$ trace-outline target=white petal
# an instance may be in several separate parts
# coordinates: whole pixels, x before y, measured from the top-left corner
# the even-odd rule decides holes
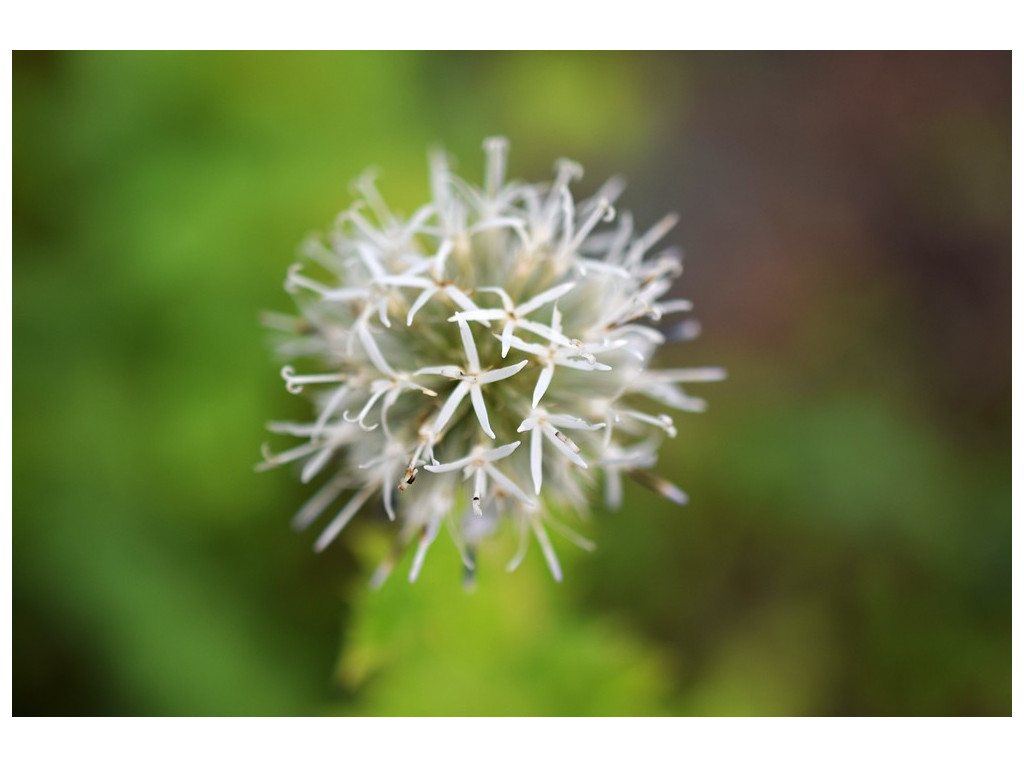
[[[493,293],[499,296],[503,306],[504,314],[512,313],[514,311],[515,307],[514,303],[508,293],[503,288],[499,287],[487,286],[489,287],[481,287],[477,289],[477,293]]]
[[[461,320],[470,321],[495,320],[507,318],[507,313],[499,309],[477,309],[459,312],[449,318],[449,322],[456,322]]]
[[[558,432],[548,425],[542,425],[541,429],[555,447],[575,464],[585,469],[587,465],[577,452],[579,448],[565,436]]]
[[[529,537],[528,533],[526,529],[527,521],[523,515],[519,515],[521,523],[518,530],[519,542],[517,549],[513,557],[506,566],[506,571],[511,572],[517,569],[526,555],[528,549]]]
[[[454,285],[449,285],[444,289],[444,293],[452,300],[452,302],[465,311],[475,311],[480,309],[467,295]],[[489,327],[489,323],[481,320],[482,324]]]
[[[541,357],[546,357],[548,354],[548,348],[538,344],[525,342],[512,335],[508,341],[511,347],[521,351]],[[501,339],[501,335],[491,334],[497,339]]]
[[[596,544],[592,541],[574,531],[564,524],[550,516],[546,522],[557,532],[582,549],[591,552],[596,550]]]
[[[418,312],[434,295],[439,290],[435,287],[429,287],[424,290],[417,298],[412,305],[407,315],[407,326],[411,326],[414,318]]]
[[[605,468],[605,474],[606,490],[605,497],[607,506],[611,509],[620,509],[622,502],[622,488],[621,475],[618,469]]]
[[[555,365],[583,371],[605,371],[612,370],[611,366],[596,362],[592,362],[585,360],[560,357],[556,357],[553,361]]]
[[[388,275],[376,279],[375,282],[382,285],[401,287],[413,287],[425,289],[435,288],[433,282],[423,277],[405,274],[398,275]],[[355,289],[346,289],[350,291]]]
[[[555,304],[552,309],[552,314],[551,327],[553,332],[557,334],[561,334],[562,328],[561,320],[562,316],[558,308],[557,304]]]
[[[521,443],[521,441],[514,441],[514,442],[480,452],[479,456],[488,462],[494,462],[506,457],[515,451]]]
[[[333,289],[325,290],[322,295],[325,300],[342,302],[362,299],[366,299],[369,295],[369,291],[364,288],[341,288],[339,289]]]
[[[580,273],[585,276],[588,272],[592,271],[598,273],[611,274],[619,278],[630,279],[631,275],[627,270],[619,266],[602,261],[587,258],[577,257],[576,261],[576,265]]]
[[[548,423],[557,427],[575,429],[581,429],[591,431],[597,430],[602,428],[606,425],[603,423],[593,425],[580,418],[566,414],[552,414],[547,417]]]
[[[475,514],[479,516],[483,514],[482,507],[482,500],[486,494],[486,484],[487,474],[478,467],[474,477],[474,487],[472,501],[472,508]]]
[[[458,317],[458,323],[470,373],[479,373],[480,367],[479,359],[474,339],[466,321]]]
[[[477,381],[481,384],[485,384],[506,379],[514,375],[520,371],[530,362],[525,360],[517,364],[483,373],[477,376]]]
[[[378,370],[387,375],[393,376],[394,372],[384,359],[365,322],[358,322],[356,325],[357,334],[360,341],[372,363]]]
[[[335,446],[329,445],[304,464],[300,476],[303,483],[309,482],[312,478],[316,476],[335,452]]]
[[[542,550],[550,570],[556,581],[562,582],[562,574],[559,562],[545,530],[540,522],[538,514],[531,514],[529,519]]]
[[[435,516],[430,522],[421,534],[419,542],[408,577],[410,584],[416,581],[420,572],[427,550],[436,537],[441,521],[441,516]]]
[[[390,520],[394,521],[396,517],[393,502],[393,495],[395,487],[393,472],[389,469],[385,469],[382,479],[382,490],[383,502],[386,514]]]
[[[516,431],[520,433],[528,430],[532,430],[536,425],[538,420],[537,417],[528,417],[522,421],[520,425]]]
[[[548,340],[565,347],[574,347],[571,340],[567,337],[559,332],[557,332],[548,326],[537,322],[523,319],[517,321],[517,326],[543,337]]]
[[[264,457],[264,461],[257,465],[257,470],[262,471],[269,468],[279,466],[294,461],[318,450],[322,447],[322,443],[315,441],[310,441],[276,455],[270,453],[268,446],[264,445],[262,452]]]
[[[424,465],[423,469],[432,473],[444,473],[458,470],[468,465],[478,457],[474,453],[453,462],[432,465],[428,464]]]
[[[330,418],[339,406],[347,394],[351,391],[349,386],[345,385],[337,389],[331,396],[323,408],[314,426],[312,436],[317,437],[322,432]]]
[[[468,381],[460,381],[449,397],[436,419],[430,431],[435,435],[438,435],[448,422],[461,402],[469,391],[470,385]]]
[[[648,372],[644,376],[661,381],[678,383],[703,382],[708,382],[724,380],[727,376],[725,369],[718,367],[703,367],[701,368],[683,368],[658,370]]]
[[[692,310],[692,303],[684,299],[675,299],[659,303],[658,308],[662,315],[672,314],[678,312],[683,312]]]
[[[621,416],[625,416],[657,427],[665,431],[669,436],[674,438],[676,435],[676,430],[672,418],[666,414],[660,414],[657,416],[630,409],[619,411]]]
[[[469,231],[470,234],[475,234],[479,232],[503,227],[507,227],[513,230],[517,234],[524,245],[529,245],[529,239],[524,229],[522,221],[516,218],[506,217],[494,217],[473,226]]]
[[[463,372],[458,367],[450,365],[432,366],[419,369],[412,374],[413,376],[424,375],[439,375],[454,379],[462,378]]]
[[[549,363],[542,368],[533,394],[532,406],[536,408],[550,385],[552,378],[554,369],[553,365]]]
[[[292,526],[297,530],[303,530],[307,527],[321,514],[324,509],[334,501],[344,488],[344,484],[336,476],[312,496],[300,509],[292,520]]]
[[[642,236],[634,242],[627,257],[627,261],[635,263],[659,240],[673,228],[678,220],[678,214],[668,214],[653,226]]]
[[[364,488],[356,494],[350,500],[318,538],[314,545],[315,551],[320,552],[327,547],[361,508],[371,495],[377,490],[377,486],[373,485]]]
[[[503,358],[507,357],[510,346],[510,342],[515,326],[513,322],[509,321],[505,323],[501,336],[502,348],[501,356]]]
[[[528,315],[537,309],[546,304],[556,300],[570,291],[576,286],[576,282],[569,282],[555,287],[541,293],[524,303],[516,307],[516,314],[520,316]]]
[[[535,493],[539,496],[542,485],[542,466],[543,444],[543,437],[541,429],[539,427],[532,429],[531,438],[531,451],[530,455],[531,465],[531,474],[534,484]]]
[[[565,250],[571,252],[579,248],[579,247],[601,219],[606,217],[610,211],[614,217],[614,210],[607,200],[600,199],[596,208],[583,223],[578,228],[571,242],[566,246]]]
[[[492,465],[488,464],[481,468],[489,476],[499,485],[514,496],[525,505],[531,507],[536,506],[536,503],[531,499],[509,478]]]
[[[484,398],[479,385],[474,384],[470,386],[470,394],[473,407],[481,427],[490,438],[495,439],[496,436],[490,426]]]

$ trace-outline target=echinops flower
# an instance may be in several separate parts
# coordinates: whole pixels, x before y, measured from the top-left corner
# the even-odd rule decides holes
[[[331,507],[337,508],[315,542],[317,552],[326,548],[359,511],[381,506],[397,528],[394,550],[373,576],[378,585],[415,541],[409,580],[416,580],[427,550],[445,525],[457,546],[471,581],[479,543],[508,523],[517,531],[520,545],[508,568],[516,568],[534,537],[557,581],[562,575],[548,529],[587,549],[593,546],[560,518],[569,513],[585,517],[590,489],[600,481],[609,507],[620,506],[624,473],[681,505],[687,501],[682,489],[650,474],[662,439],[677,434],[672,418],[662,410],[702,411],[704,401],[685,392],[680,385],[724,378],[721,368],[649,369],[653,354],[667,341],[696,335],[697,321],[684,320],[665,333],[651,324],[691,310],[689,301],[666,297],[681,269],[681,255],[674,249],[654,250],[677,220],[669,215],[637,235],[629,212],[616,216],[613,205],[624,185],[612,178],[591,198],[577,203],[569,187],[583,172],[574,162],[560,160],[553,183],[529,184],[505,179],[507,141],[494,137],[484,143],[487,161],[483,187],[476,187],[452,173],[442,153],[431,156],[431,201],[405,219],[388,209],[369,174],[357,183],[360,200],[340,216],[328,236],[307,241],[284,283],[299,307],[299,317],[267,316],[266,323],[278,331],[277,351],[288,363],[281,372],[290,393],[309,392],[315,415],[308,423],[276,422],[269,429],[302,440],[296,446],[273,455],[267,448],[261,469],[299,461],[302,481],[322,484],[295,516],[296,528],[311,526]]]

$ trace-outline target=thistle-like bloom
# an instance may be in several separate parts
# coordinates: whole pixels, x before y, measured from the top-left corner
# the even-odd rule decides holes
[[[303,441],[277,455],[265,450],[264,468],[299,461],[303,483],[322,477],[322,484],[294,518],[297,529],[311,525],[332,506],[339,508],[315,542],[318,551],[329,545],[357,513],[381,505],[397,528],[394,550],[373,577],[380,584],[414,541],[418,542],[408,578],[414,581],[441,526],[446,524],[472,578],[478,542],[508,524],[519,533],[519,548],[508,569],[518,566],[535,537],[556,580],[562,573],[547,528],[588,549],[592,546],[558,518],[570,510],[584,515],[594,478],[603,478],[608,506],[621,504],[623,472],[679,504],[687,501],[682,489],[650,474],[662,438],[676,436],[673,420],[660,409],[703,411],[703,401],[684,392],[680,384],[723,379],[721,368],[651,370],[648,365],[667,335],[651,325],[671,314],[690,311],[689,301],[667,297],[682,260],[674,250],[652,251],[676,220],[671,215],[637,236],[628,213],[616,218],[612,205],[623,185],[613,178],[590,200],[575,202],[569,184],[582,174],[577,164],[561,160],[553,183],[535,185],[505,181],[506,141],[498,138],[486,140],[487,169],[481,189],[452,174],[442,153],[431,158],[432,200],[405,219],[388,209],[369,175],[358,182],[360,201],[340,216],[329,237],[308,241],[284,284],[299,306],[300,317],[268,316],[268,324],[279,332],[278,353],[289,363],[281,370],[289,392],[311,391],[316,412],[309,423],[271,423],[271,430]],[[694,336],[696,322],[678,324],[672,337]]]

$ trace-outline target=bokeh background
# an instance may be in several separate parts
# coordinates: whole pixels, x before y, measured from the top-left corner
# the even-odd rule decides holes
[[[16,52],[13,59],[14,261],[13,662],[15,714],[1008,715],[1011,707],[1010,238],[1011,79],[1009,53],[721,54],[178,54]],[[426,150],[443,143],[470,178],[482,173],[481,139],[499,133],[510,137],[512,175],[539,181],[562,155],[585,164],[584,193],[619,171],[631,182],[622,203],[647,225],[671,209],[682,214],[673,239],[688,251],[679,293],[694,300],[705,336],[664,355],[665,364],[725,365],[731,379],[702,389],[711,409],[679,419],[680,435],[663,452],[661,471],[686,487],[692,502],[682,510],[635,486],[617,514],[594,508],[592,555],[557,541],[568,578],[553,584],[535,547],[519,572],[505,574],[499,546],[486,553],[476,593],[463,593],[455,550],[439,538],[417,586],[395,577],[378,593],[365,588],[387,526],[367,515],[321,557],[287,523],[308,492],[288,470],[254,474],[266,420],[303,416],[306,404],[285,392],[257,321],[260,309],[289,310],[281,282],[299,241],[349,204],[349,182],[370,164],[379,167],[385,197],[407,213],[427,198]]]

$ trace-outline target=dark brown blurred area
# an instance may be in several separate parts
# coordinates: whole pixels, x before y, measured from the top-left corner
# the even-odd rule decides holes
[[[663,120],[659,148],[651,154],[644,181],[659,180],[639,208],[683,211],[679,237],[688,250],[681,294],[693,298],[706,335],[678,359],[722,362],[730,369],[730,381],[709,395],[711,411],[680,433],[700,443],[671,466],[689,480],[694,517],[670,524],[645,542],[657,552],[659,537],[687,544],[659,559],[671,598],[636,601],[638,583],[619,587],[614,577],[627,559],[648,557],[641,546],[620,558],[608,553],[627,523],[602,538],[594,579],[588,600],[613,603],[673,647],[693,700],[703,703],[709,677],[737,675],[733,712],[793,711],[777,692],[800,690],[803,679],[828,679],[825,696],[808,683],[803,711],[825,714],[1008,714],[1010,617],[1011,215],[1011,78],[1009,53],[870,53],[656,54],[646,61],[651,81],[685,61],[686,106]],[[751,681],[763,676],[767,694],[758,705]]]
[[[887,365],[903,366],[907,355],[928,371],[927,385],[915,394],[944,422],[963,431],[980,421],[987,427],[1001,426],[1008,441],[1010,384],[1011,106],[1010,53],[815,53],[696,57],[687,144],[665,178],[666,193],[678,176],[696,179],[677,207],[687,213],[683,226],[689,250],[696,256],[687,291],[702,298],[701,315],[718,338],[778,354],[780,364],[793,363],[792,354],[812,352],[815,359],[803,362],[825,370],[848,369],[850,386],[913,386]],[[817,334],[821,337],[810,349],[801,347]]]

